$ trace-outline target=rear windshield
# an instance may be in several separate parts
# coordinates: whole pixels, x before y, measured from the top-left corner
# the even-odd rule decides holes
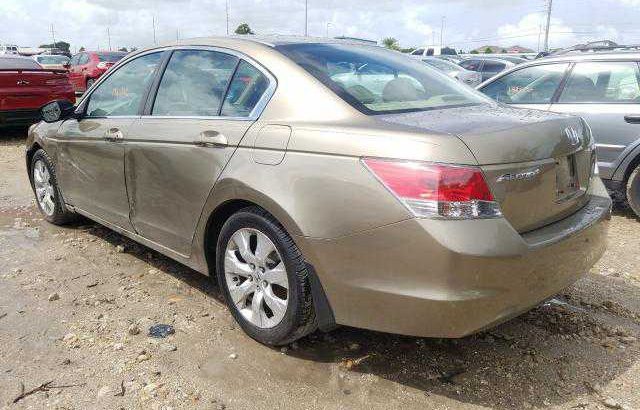
[[[27,58],[0,58],[0,69],[40,69],[42,68],[38,63],[31,59]]]
[[[420,60],[415,60],[395,51],[386,50],[381,47],[339,44],[288,44],[275,47],[282,53],[290,58],[351,105],[367,115],[431,110],[488,103],[489,99],[468,87],[429,67]]]
[[[460,67],[455,64],[445,60],[438,59],[432,58],[434,59],[424,59],[423,61],[427,64],[436,68],[443,71],[460,71],[461,67]]]
[[[48,55],[44,56],[37,56],[37,61],[41,64],[64,64],[68,62],[69,62],[69,58],[65,56],[53,55]]]
[[[117,62],[121,59],[127,54],[125,53],[118,53],[112,52],[114,53],[98,53],[98,58],[100,62],[104,62],[113,63]]]

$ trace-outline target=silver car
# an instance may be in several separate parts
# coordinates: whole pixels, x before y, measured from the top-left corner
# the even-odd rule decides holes
[[[467,70],[460,66],[449,61],[443,59],[432,57],[428,57],[421,60],[426,63],[426,64],[468,85],[474,87],[478,85],[482,82],[481,74],[473,71]]]
[[[479,90],[500,102],[527,108],[535,108],[550,111],[580,115],[588,122],[595,137],[600,175],[610,190],[627,200],[634,212],[640,215],[640,53],[619,52],[615,53],[594,53],[556,57],[537,60],[514,67],[480,85]]]

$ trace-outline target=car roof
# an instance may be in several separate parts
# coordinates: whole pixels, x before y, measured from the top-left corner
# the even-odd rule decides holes
[[[228,45],[238,44],[257,43],[273,47],[292,44],[347,44],[369,46],[379,46],[361,41],[349,39],[339,39],[318,37],[298,36],[276,35],[232,35],[230,36],[220,36],[193,38],[181,40],[167,45],[194,45],[206,45],[217,46],[222,41]]]
[[[504,63],[508,64],[513,65],[514,63],[508,60],[496,57],[487,57],[480,56],[476,57],[468,57],[463,60],[464,61],[473,60],[477,60],[488,61]]]
[[[534,60],[531,60],[526,63],[521,64],[526,65],[538,62],[565,62],[590,61],[608,61],[615,60],[636,61],[640,61],[640,52],[634,51],[629,51],[625,52],[598,52],[572,53],[555,56],[550,56]]]

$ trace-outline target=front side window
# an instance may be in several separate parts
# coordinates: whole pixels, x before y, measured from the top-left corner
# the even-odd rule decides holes
[[[221,115],[233,117],[245,117],[249,116],[269,86],[269,81],[265,75],[257,69],[245,61],[241,61],[230,85],[223,104]]]
[[[153,53],[135,59],[126,63],[114,72],[90,95],[86,113],[87,117],[119,116],[137,115],[144,95],[153,78],[161,60],[162,53]]]
[[[182,50],[174,52],[164,73],[158,90],[151,115],[168,116],[218,116],[224,95],[238,62],[238,58],[231,55],[213,51],[199,50]]]
[[[438,72],[427,67],[421,60],[409,59],[399,53],[383,49],[379,47],[341,44],[289,44],[275,47],[281,52],[307,71],[347,102],[365,114],[391,113],[429,110],[487,103],[491,102],[477,92]]]
[[[510,73],[501,77],[482,88],[481,91],[488,96],[500,102],[518,104],[550,104],[554,95],[565,74],[568,64],[547,64],[524,68]]]
[[[586,62],[576,64],[569,78],[559,99],[558,103],[640,103],[640,73],[637,62]]]

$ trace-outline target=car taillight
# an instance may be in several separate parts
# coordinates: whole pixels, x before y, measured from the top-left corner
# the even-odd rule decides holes
[[[501,217],[502,213],[489,188],[480,169],[476,167],[439,164],[413,161],[402,161],[371,158],[363,158],[363,163],[380,181],[392,193],[417,217],[453,219],[472,219]]]

